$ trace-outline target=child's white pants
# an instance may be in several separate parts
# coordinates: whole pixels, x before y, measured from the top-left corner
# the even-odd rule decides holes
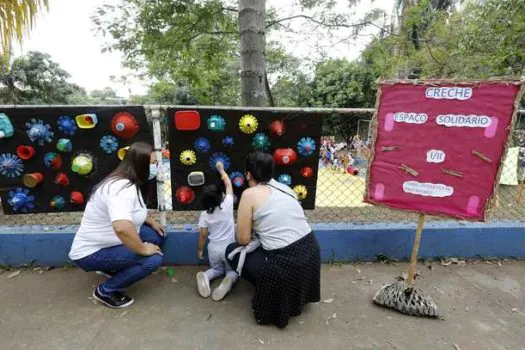
[[[209,242],[207,247],[208,253],[208,257],[210,265],[210,268],[204,272],[210,282],[211,281],[219,276],[225,275],[231,279],[233,283],[237,280],[238,276],[236,272],[232,269],[226,260],[225,254],[227,246],[234,242],[228,241],[224,242]]]

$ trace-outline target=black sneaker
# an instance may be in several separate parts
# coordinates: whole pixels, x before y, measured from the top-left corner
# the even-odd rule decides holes
[[[124,308],[129,306],[134,303],[134,299],[126,295],[122,292],[114,292],[107,295],[102,295],[99,291],[98,286],[93,293],[93,298],[99,302],[111,308]]]

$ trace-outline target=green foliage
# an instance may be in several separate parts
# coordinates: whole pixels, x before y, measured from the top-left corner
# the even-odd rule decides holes
[[[80,94],[85,94],[84,90],[75,84],[68,82],[70,75],[55,62],[51,60],[50,55],[39,52],[29,52],[26,56],[22,56],[14,59],[9,65],[0,65],[0,103],[7,104],[68,104],[70,97]]]
[[[102,5],[92,19],[99,31],[111,39],[106,49],[121,51],[124,56],[124,64],[128,67],[138,70],[157,80],[176,86],[180,84],[190,87],[190,93],[200,104],[237,104],[239,92],[239,65],[238,61],[239,51],[237,15],[234,9],[228,7],[225,1],[214,0],[198,1],[194,0],[186,1],[160,0],[156,1],[138,0],[123,0],[117,5]]]
[[[449,3],[445,4],[445,8],[436,7],[435,1],[421,0],[418,5],[408,9],[399,35],[391,35],[383,39],[372,42],[363,54],[364,59],[374,71],[387,78],[407,77],[412,74],[424,78],[443,78],[447,77],[483,79],[505,76],[521,76],[525,71],[525,2],[521,0],[502,0],[470,1],[459,9],[451,8]],[[417,37],[415,37],[414,28],[416,28]]]
[[[376,98],[376,87],[375,83],[376,77],[373,72],[360,62],[351,62],[341,59],[328,60],[318,65],[316,70],[314,79],[306,87],[306,91],[299,95],[298,105],[304,106],[315,107],[348,108],[361,108],[374,107]],[[345,115],[336,115],[324,119],[323,133],[336,136],[341,139],[348,140],[355,135],[357,128],[358,118]]]

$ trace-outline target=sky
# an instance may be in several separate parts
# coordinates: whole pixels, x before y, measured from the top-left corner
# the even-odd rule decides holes
[[[50,10],[40,15],[29,37],[25,39],[22,47],[15,47],[15,54],[25,53],[29,51],[40,51],[50,54],[53,60],[59,63],[61,67],[71,74],[71,81],[83,87],[87,90],[101,89],[108,86],[114,88],[120,96],[145,93],[147,89],[147,83],[134,79],[130,85],[125,87],[111,81],[110,76],[129,76],[133,73],[121,66],[121,56],[118,52],[108,53],[101,53],[105,39],[95,33],[93,24],[90,18],[97,7],[104,3],[114,3],[119,0],[49,0]],[[289,52],[300,57],[309,57],[312,50],[312,42],[319,43],[327,57],[344,57],[351,60],[356,58],[375,32],[371,29],[365,32],[356,40],[345,41],[338,44],[323,47],[322,32],[317,32],[313,34],[301,34],[281,33],[268,37],[269,40],[280,40]],[[280,16],[284,17],[299,13],[298,8],[295,4],[297,0],[267,0],[267,5],[276,8]],[[364,1],[354,10],[356,21],[364,11],[372,7],[371,1]],[[393,0],[375,0],[372,5],[390,11],[392,7]],[[342,11],[348,11],[348,0],[339,0],[336,9]],[[292,31],[298,31],[305,24],[298,20],[291,23]],[[348,31],[344,30],[335,34],[343,37],[348,36]]]

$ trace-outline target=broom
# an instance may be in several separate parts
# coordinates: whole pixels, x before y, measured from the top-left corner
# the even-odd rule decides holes
[[[402,313],[413,316],[428,317],[439,317],[439,311],[437,306],[431,296],[418,289],[414,289],[414,283],[416,271],[417,258],[418,254],[422,231],[425,219],[425,215],[420,213],[411,257],[407,282],[396,282],[388,284],[383,287],[377,292],[373,298],[374,303],[387,308],[393,309]]]

